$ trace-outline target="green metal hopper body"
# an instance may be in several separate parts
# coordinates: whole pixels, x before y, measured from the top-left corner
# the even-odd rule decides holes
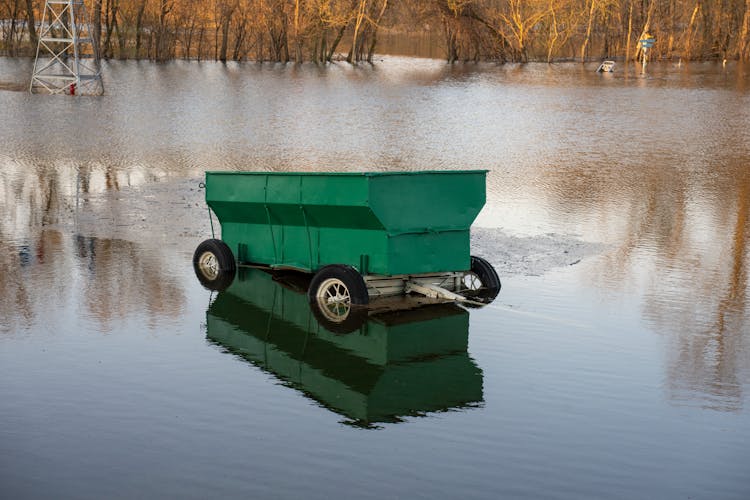
[[[396,275],[469,270],[470,266],[470,226],[484,205],[486,170],[444,171],[345,173],[228,172],[206,172],[206,201],[221,223],[222,239],[230,248],[238,262],[292,268],[313,272],[329,264],[346,264],[357,268],[361,274]]]

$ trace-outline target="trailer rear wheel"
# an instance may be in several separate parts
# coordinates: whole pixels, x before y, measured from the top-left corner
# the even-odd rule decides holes
[[[194,272],[203,286],[211,290],[221,291],[227,288],[233,281],[236,269],[236,264],[231,250],[223,241],[216,239],[209,239],[204,241],[197,247],[193,257]]]
[[[482,303],[490,303],[496,298],[501,288],[501,282],[493,266],[486,260],[477,256],[471,256],[471,270],[464,277],[464,285],[467,290],[467,297]]]
[[[351,266],[341,265],[329,265],[320,269],[313,278],[308,289],[308,299],[316,306],[322,317],[334,323],[344,323],[351,314],[353,306],[366,305],[370,300],[364,280],[358,271]]]

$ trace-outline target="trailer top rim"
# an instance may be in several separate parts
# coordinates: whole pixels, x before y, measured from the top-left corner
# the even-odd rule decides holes
[[[375,177],[386,176],[409,175],[432,174],[469,174],[473,173],[477,174],[482,173],[486,174],[490,170],[482,169],[474,169],[472,170],[427,170],[405,171],[360,172],[340,172],[318,171],[306,171],[302,172],[292,171],[206,171],[205,174],[220,175],[277,175],[282,176],[287,175],[292,176],[318,176],[322,175],[329,176],[354,176]]]

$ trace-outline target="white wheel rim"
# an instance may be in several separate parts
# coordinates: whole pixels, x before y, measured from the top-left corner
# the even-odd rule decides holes
[[[334,322],[343,322],[348,316],[351,309],[351,295],[346,285],[339,278],[329,278],[322,282],[317,291],[316,298],[319,309],[326,318]]]
[[[198,261],[198,266],[201,272],[206,278],[210,280],[214,280],[218,277],[219,273],[219,266],[218,261],[214,253],[209,251],[205,251],[207,252],[202,253]]]

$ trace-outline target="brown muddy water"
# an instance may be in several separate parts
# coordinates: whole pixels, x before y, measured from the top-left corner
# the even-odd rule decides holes
[[[374,67],[132,62],[105,64],[106,95],[101,98],[50,97],[0,90],[0,496],[4,498],[731,498],[750,499],[750,312],[748,305],[750,250],[750,73],[735,64],[650,65],[646,77],[619,64],[614,74],[595,74],[595,65],[447,65],[435,60],[386,57]],[[364,329],[345,336],[318,328],[301,293],[256,272],[242,272],[230,293],[211,294],[192,275],[191,252],[211,231],[199,184],[204,170],[407,170],[488,168],[488,202],[473,230],[473,248],[496,266],[504,284],[496,303],[478,310],[449,306],[371,317]],[[29,79],[31,60],[0,59],[0,81],[11,89]]]

